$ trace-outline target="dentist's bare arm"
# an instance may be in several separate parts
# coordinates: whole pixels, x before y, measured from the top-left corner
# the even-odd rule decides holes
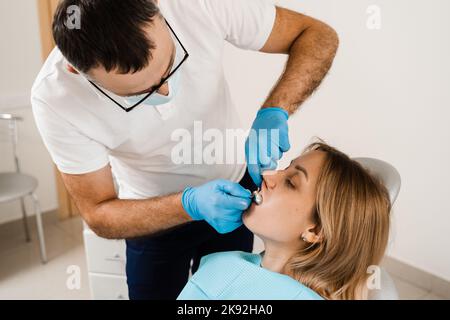
[[[99,236],[110,239],[118,239],[131,238],[153,234],[166,230],[179,225],[193,220],[184,210],[181,203],[181,193],[174,194],[143,200],[122,200],[118,199],[114,188],[112,174],[109,165],[95,172],[81,175],[62,174],[63,180],[70,194],[73,198],[83,218],[92,230]]]
[[[260,51],[265,53],[280,54],[289,54],[288,60],[284,71],[277,83],[272,90],[269,96],[263,105],[263,108],[277,106],[282,107],[291,114],[295,113],[298,108],[310,97],[313,92],[320,84],[332,65],[334,59],[338,48],[339,42],[338,36],[334,29],[320,21],[305,15],[284,8],[276,7],[276,20],[273,29],[269,38],[264,46]]]

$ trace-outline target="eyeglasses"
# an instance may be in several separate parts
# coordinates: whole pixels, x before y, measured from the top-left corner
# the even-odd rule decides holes
[[[118,102],[111,97],[103,90],[98,86],[90,80],[88,80],[93,86],[105,96],[126,112],[130,112],[131,111],[138,106],[143,102],[148,99],[151,95],[160,89],[170,78],[181,66],[187,59],[189,55],[183,44],[181,42],[166,19],[164,19],[167,25],[174,36],[180,45],[184,52],[184,56],[180,63],[165,77],[161,81],[156,87],[155,87],[139,101],[130,107],[127,108],[123,106]]]

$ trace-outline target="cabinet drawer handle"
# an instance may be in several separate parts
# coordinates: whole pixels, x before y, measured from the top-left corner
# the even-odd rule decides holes
[[[120,254],[116,254],[112,257],[109,257],[105,258],[105,260],[110,261],[124,261],[124,260],[121,256]]]

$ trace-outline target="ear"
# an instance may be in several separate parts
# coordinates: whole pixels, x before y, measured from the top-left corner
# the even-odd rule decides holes
[[[67,66],[67,70],[72,73],[75,74],[79,74],[79,73],[72,65],[68,64]]]
[[[307,243],[312,244],[320,243],[323,239],[321,232],[319,231],[316,225],[311,225],[302,233],[301,237],[303,241]]]

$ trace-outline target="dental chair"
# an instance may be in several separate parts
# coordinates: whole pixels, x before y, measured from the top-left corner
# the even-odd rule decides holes
[[[401,178],[399,173],[393,166],[386,162],[372,158],[354,158],[354,160],[358,162],[375,176],[380,179],[388,191],[392,207],[393,206],[399,193],[401,185]],[[369,300],[398,300],[398,294],[394,282],[384,268],[381,268],[380,273],[381,280],[380,283],[380,289],[374,289],[369,291]]]

